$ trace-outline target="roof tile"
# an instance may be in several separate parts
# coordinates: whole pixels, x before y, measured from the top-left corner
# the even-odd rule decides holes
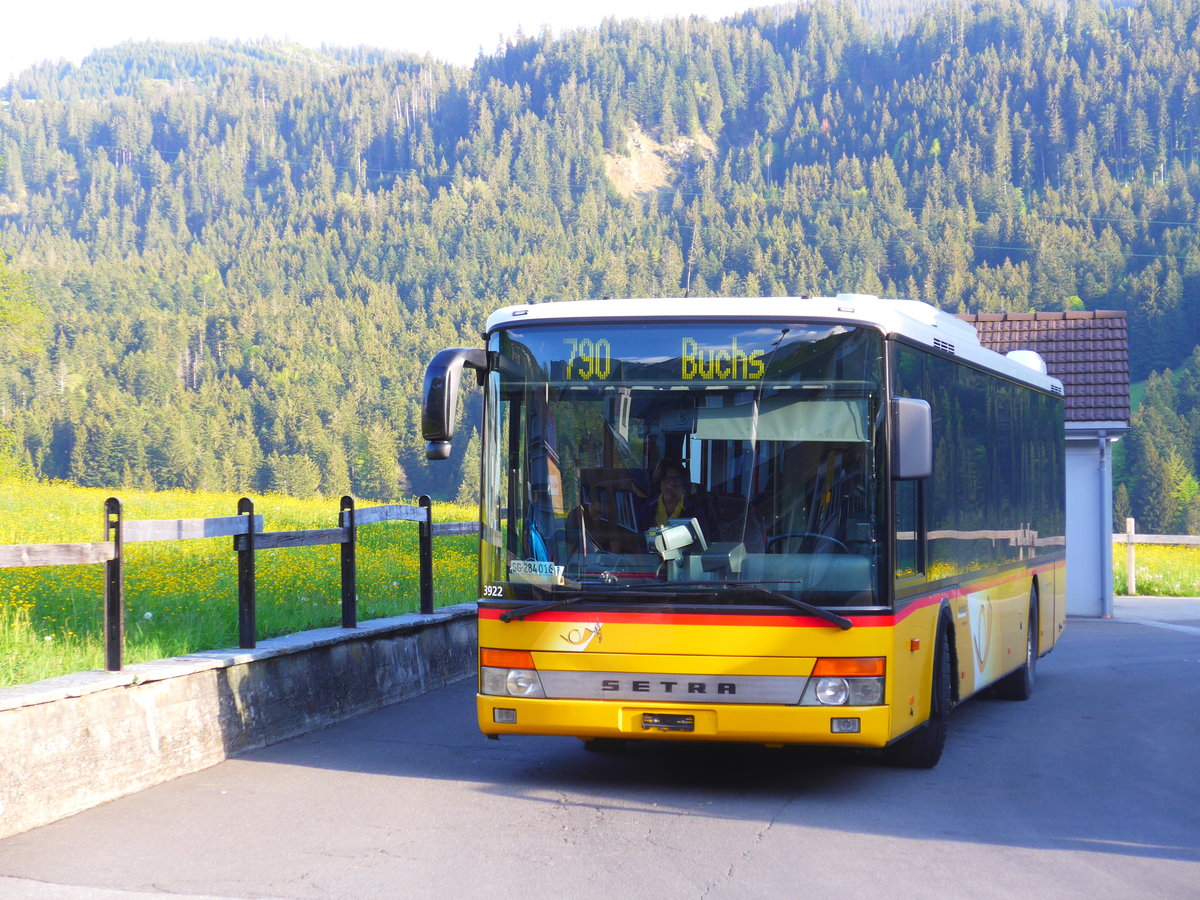
[[[1049,374],[1064,382],[1066,421],[1084,421],[1129,422],[1129,376],[1127,320],[1124,311],[1093,311],[965,314],[958,317],[974,325],[984,346],[1001,353],[1016,349],[1035,350],[1045,359]]]

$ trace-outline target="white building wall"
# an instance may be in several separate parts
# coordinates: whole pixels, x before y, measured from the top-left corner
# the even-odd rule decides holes
[[[1103,606],[1101,569],[1104,564],[1095,535],[1095,524],[1100,519],[1099,494],[1095,487],[1098,474],[1099,453],[1095,442],[1069,441],[1066,446],[1066,475],[1067,507],[1066,514],[1067,548],[1067,615],[1101,616]]]
[[[1081,428],[1073,423],[1068,426],[1066,450],[1067,614],[1076,616],[1111,617],[1113,608],[1112,557],[1112,486],[1111,445],[1125,428],[1119,425],[1115,428],[1097,428],[1093,425]]]

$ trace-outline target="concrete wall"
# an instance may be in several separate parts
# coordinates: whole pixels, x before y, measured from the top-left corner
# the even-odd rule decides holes
[[[475,673],[476,664],[475,604],[445,608],[430,616],[412,615],[364,623],[354,630],[326,629],[261,642],[256,651],[221,650],[128,667],[121,673],[87,672],[0,691],[0,838],[42,825],[116,798],[216,764],[230,756],[307,733],[427,691]]]

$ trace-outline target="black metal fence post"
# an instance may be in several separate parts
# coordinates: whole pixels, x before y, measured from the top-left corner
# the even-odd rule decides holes
[[[419,554],[420,576],[419,582],[420,600],[420,613],[431,614],[434,608],[433,585],[432,524],[431,498],[427,495],[421,495],[418,501],[420,507],[425,510],[425,515],[419,524]]]
[[[239,647],[243,649],[255,649],[256,643],[255,533],[254,503],[248,498],[242,497],[238,503],[238,514],[247,516],[248,525],[246,534],[234,537],[234,546],[238,553],[238,605]]]
[[[341,499],[339,522],[341,527],[347,529],[346,539],[341,545],[341,594],[342,628],[352,629],[357,627],[356,547],[356,532],[354,499],[346,494]]]
[[[117,672],[123,668],[124,621],[123,567],[122,504],[118,498],[108,498],[105,502],[105,541],[114,543],[114,557],[106,561],[104,623],[105,665],[107,670]]]

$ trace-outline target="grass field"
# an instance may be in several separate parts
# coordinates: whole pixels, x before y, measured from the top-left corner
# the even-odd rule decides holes
[[[237,566],[231,537],[126,545],[126,662],[135,663],[203,650],[237,646]],[[104,565],[0,569],[0,686],[19,684],[105,666],[102,642]],[[126,520],[198,518],[235,515],[239,495],[87,489],[63,484],[0,483],[5,519],[0,525],[0,544],[91,542],[103,540],[103,504],[108,495],[121,497]],[[256,556],[257,630],[259,639],[341,624],[339,547],[335,546],[260,551]],[[412,612],[418,608],[417,525],[398,521],[358,529],[358,617],[360,621]],[[443,606],[475,599],[477,562],[474,536],[435,538],[434,543],[435,604]],[[252,498],[268,532],[335,527],[338,514],[338,500],[306,500],[272,495]],[[476,510],[440,504],[434,508],[435,521],[471,520]]]
[[[1200,596],[1200,547],[1148,544],[1137,544],[1135,548],[1135,592],[1141,596]],[[1121,595],[1127,594],[1126,544],[1114,544],[1113,554],[1114,574],[1114,594]]]
[[[236,555],[229,537],[126,546],[126,662],[140,662],[237,645]],[[72,672],[102,668],[103,565],[0,569],[0,686],[25,683]],[[239,495],[87,489],[63,484],[32,484],[0,481],[0,497],[7,515],[0,525],[0,544],[87,542],[103,540],[103,502],[114,493],[122,499],[127,520],[195,518],[235,515]],[[258,639],[340,624],[340,572],[337,546],[261,551],[257,559]],[[359,621],[416,611],[418,603],[417,527],[412,523],[388,523],[359,529],[358,558]],[[1144,595],[1200,596],[1200,547],[1137,546],[1137,592]],[[435,602],[442,606],[475,599],[476,590],[475,537],[443,537],[434,540]],[[255,499],[256,512],[263,515],[268,532],[336,526],[337,500],[302,500],[269,494]],[[439,504],[433,512],[437,522],[474,518],[474,509]],[[1114,546],[1114,591],[1125,594],[1125,548]]]

